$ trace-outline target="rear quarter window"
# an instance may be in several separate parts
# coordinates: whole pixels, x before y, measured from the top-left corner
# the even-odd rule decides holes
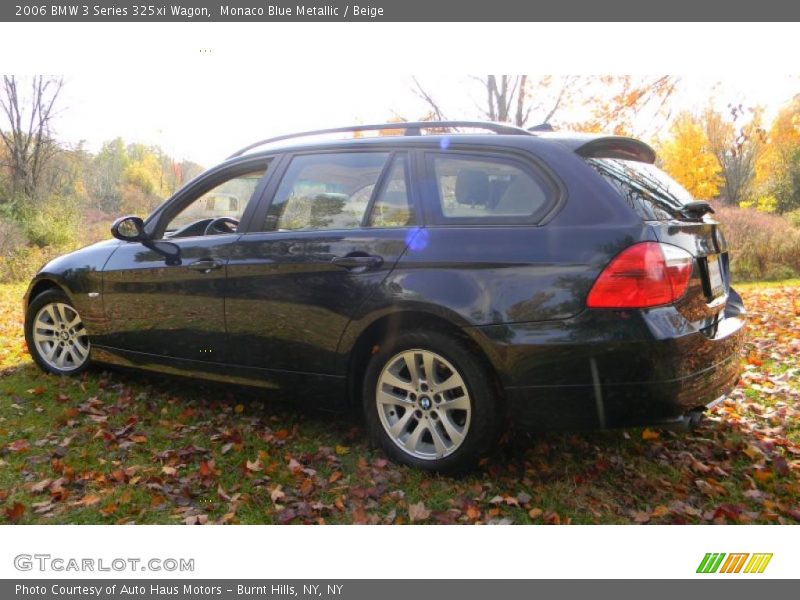
[[[537,222],[554,204],[557,194],[555,186],[545,176],[526,164],[499,156],[427,154],[426,158],[429,172],[434,177],[436,199],[432,207],[432,221],[437,224],[516,224]]]
[[[694,200],[690,193],[666,173],[652,164],[629,160],[605,158],[589,158],[586,162],[618,191],[631,208],[645,221],[682,220],[687,218],[681,213],[684,205]]]

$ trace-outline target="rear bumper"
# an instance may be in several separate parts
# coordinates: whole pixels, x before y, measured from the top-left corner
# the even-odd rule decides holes
[[[723,362],[686,377],[674,380],[620,384],[557,386],[533,386],[506,388],[506,397],[510,416],[514,424],[527,429],[541,430],[574,429],[594,429],[661,424],[672,422],[688,412],[704,408],[732,389],[739,378],[739,356],[732,356]]]
[[[671,307],[642,311],[587,311],[569,322],[516,324],[482,328],[489,341],[489,353],[501,378],[512,423],[524,428],[540,430],[608,428],[668,423],[691,411],[703,408],[731,390],[737,383],[740,373],[740,351],[745,339],[745,323],[743,307],[733,305],[712,335],[694,329]]]

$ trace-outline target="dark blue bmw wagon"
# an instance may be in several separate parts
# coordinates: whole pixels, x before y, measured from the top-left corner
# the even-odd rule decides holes
[[[655,165],[655,151],[639,140],[616,136],[530,131],[498,123],[427,122],[356,126],[284,136],[253,144],[191,181],[146,218],[122,217],[111,227],[114,238],[55,259],[37,273],[26,294],[25,339],[39,367],[54,374],[77,374],[93,361],[300,392],[323,408],[363,410],[370,435],[393,459],[425,469],[448,471],[468,467],[490,450],[505,426],[560,429],[693,424],[705,408],[737,383],[745,310],[731,285],[727,243],[708,203],[696,200]],[[400,129],[405,135],[329,139],[332,134]]]

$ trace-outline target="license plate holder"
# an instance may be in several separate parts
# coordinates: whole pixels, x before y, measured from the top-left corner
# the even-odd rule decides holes
[[[724,283],[722,275],[720,262],[718,256],[714,255],[707,256],[707,268],[709,284],[709,288],[711,292],[711,297],[716,298],[724,294],[725,290]]]

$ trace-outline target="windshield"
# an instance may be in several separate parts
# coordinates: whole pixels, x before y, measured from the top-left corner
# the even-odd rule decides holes
[[[654,165],[636,161],[605,158],[591,158],[586,161],[618,190],[629,204],[644,220],[653,221],[676,219],[687,219],[681,211],[685,204],[695,200],[690,193],[666,173]]]

